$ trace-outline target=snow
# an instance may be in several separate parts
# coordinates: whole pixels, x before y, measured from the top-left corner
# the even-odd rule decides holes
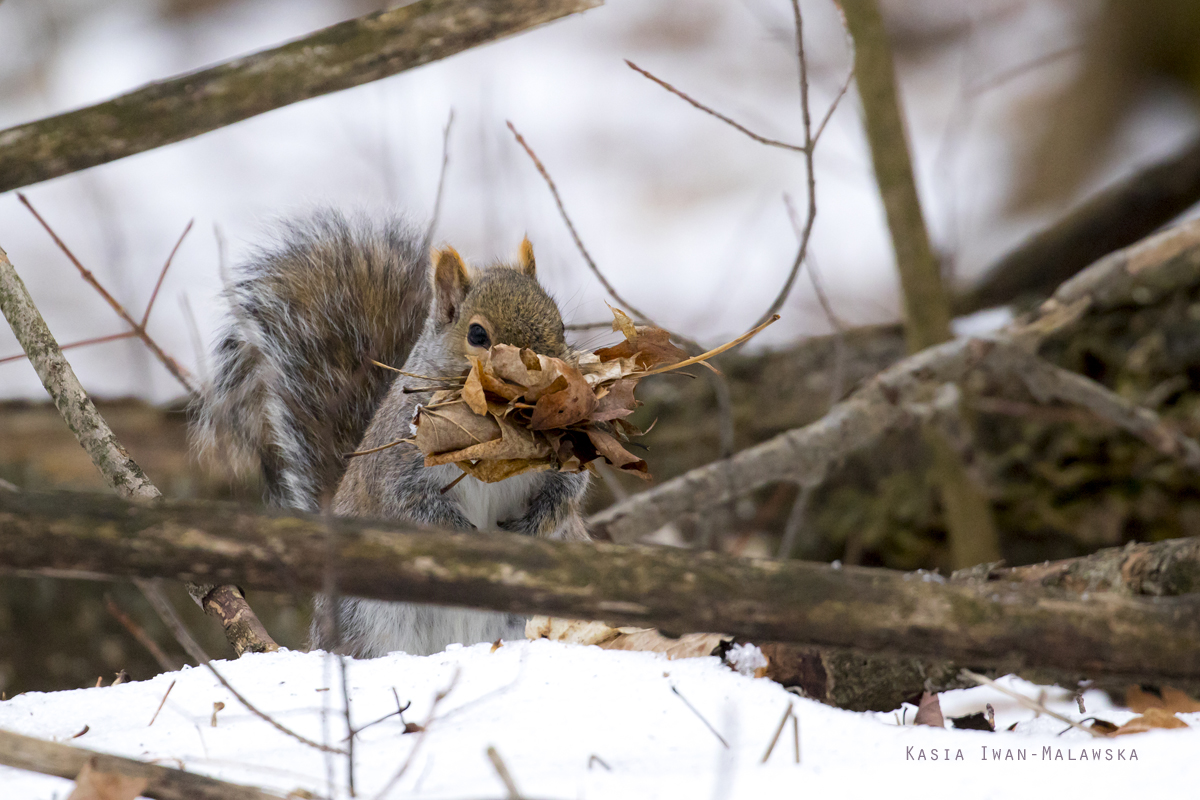
[[[878,714],[842,711],[793,695],[771,681],[741,676],[713,658],[668,661],[658,654],[610,651],[543,640],[456,648],[424,658],[399,654],[368,661],[347,661],[354,724],[361,727],[411,700],[405,722],[424,722],[437,694],[449,688],[425,734],[405,734],[396,716],[369,727],[356,738],[357,796],[372,798],[411,755],[412,764],[388,797],[455,798],[507,795],[485,751],[494,745],[523,796],[545,798],[807,797],[984,798],[1074,797],[1102,790],[1107,797],[1168,787],[1179,797],[1200,778],[1196,753],[1200,727],[1096,740],[1058,721],[1035,715],[996,691],[980,687],[941,695],[946,718],[995,707],[998,733],[913,727],[913,708]],[[189,668],[139,683],[52,693],[28,693],[0,703],[0,728],[287,792],[299,788],[320,796],[346,797],[344,756],[328,757],[284,735],[244,709],[205,668]],[[214,663],[231,684],[276,720],[315,740],[339,744],[346,734],[336,660],[323,653],[282,652]],[[0,768],[4,800],[67,797],[70,781]],[[1086,715],[1064,689],[1047,688],[1046,705],[1076,719],[1095,714],[1118,724],[1133,716],[1093,690],[1085,693]],[[765,765],[760,759],[790,702],[799,720],[801,764],[794,764],[790,723]],[[1042,690],[1013,677],[1001,683],[1033,698]],[[728,750],[687,705],[691,704],[731,744]],[[175,685],[153,726],[147,725],[172,681]],[[225,703],[212,728],[213,703]],[[1192,726],[1200,726],[1200,715],[1182,715]]]

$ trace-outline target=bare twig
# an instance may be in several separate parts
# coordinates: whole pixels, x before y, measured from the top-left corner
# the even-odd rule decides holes
[[[449,162],[449,148],[450,134],[455,115],[452,107],[449,113],[443,132],[443,155],[433,208],[433,212],[424,237],[422,250],[427,251],[432,243],[440,218],[445,183]]]
[[[731,748],[724,738],[708,721],[679,691],[675,685],[670,685],[671,690],[704,724],[723,745],[727,749]]]
[[[812,143],[813,149],[821,137],[826,127],[848,90],[856,74],[852,65],[845,80],[841,85],[834,99],[827,110],[826,114],[818,125],[812,137]]]
[[[800,99],[804,138],[803,151],[806,171],[807,215],[800,238],[799,247],[788,276],[778,294],[759,321],[765,320],[776,314],[787,300],[806,256],[817,213],[817,204],[813,156],[815,148],[815,140],[813,135],[809,99],[808,70],[804,44],[803,21],[798,0],[792,0],[796,40],[796,54],[798,63]]]
[[[494,768],[497,774],[505,786],[508,796],[508,800],[521,800],[521,795],[516,786],[508,769],[499,753],[494,746],[489,745],[486,752],[488,757]]]
[[[354,752],[355,740],[357,732],[352,724],[350,691],[347,673],[346,658],[345,654],[337,654],[340,670],[340,680],[342,688],[345,720],[348,733],[346,748],[347,768],[347,784],[350,797],[356,797],[355,782],[355,763]],[[330,615],[336,618],[336,612]]]
[[[626,58],[625,63],[632,69],[704,113],[708,114],[727,124],[752,139],[762,144],[795,152],[806,153],[806,145],[798,145],[765,137],[749,129],[725,115],[698,101],[666,81],[661,79]]]
[[[148,728],[153,725],[162,709],[163,708],[168,697],[173,688],[176,684],[176,680],[172,680],[168,688],[164,694],[154,714],[148,724]]]
[[[215,678],[249,711],[282,733],[308,746],[324,752],[345,754],[345,750],[324,745],[309,739],[286,727],[264,712],[259,709],[234,688],[214,666],[208,656],[192,636],[178,616],[173,607],[154,581],[146,580],[137,580],[138,584],[163,622],[188,654],[198,662],[208,668]]]
[[[979,685],[985,685],[1015,700],[1024,707],[1066,723],[1072,727],[1084,731],[1097,738],[1105,738],[1104,734],[1088,727],[1066,716],[1048,709],[1043,703],[1000,685],[994,680],[966,669],[963,669],[960,674],[963,678],[970,680]]]
[[[429,711],[417,734],[418,738],[402,765],[376,796],[374,800],[382,800],[395,786],[403,777],[414,762],[415,757],[422,747],[427,736],[428,728],[433,721],[440,703],[450,694],[457,684],[462,670],[457,667],[449,683],[449,684],[435,695]]]
[[[565,326],[567,331],[583,331],[603,329],[611,329],[611,321],[603,322],[573,323]]]
[[[785,525],[784,531],[776,557],[780,559],[791,558],[805,523],[812,495],[814,491],[813,487],[801,485]]]
[[[630,313],[644,321],[653,324],[651,318],[620,295],[599,269],[580,237],[566,210],[555,184],[543,163],[521,134],[517,130],[511,121],[506,121],[507,126],[514,136],[517,142],[525,151],[546,183],[577,248],[592,272],[612,298]]]
[[[134,622],[116,603],[111,596],[105,593],[105,601],[106,609],[152,656],[164,671],[171,672],[179,670],[183,664],[180,660],[172,658],[166,654],[141,626]]]
[[[787,721],[793,714],[793,704],[789,702],[769,743],[768,747],[759,763],[766,764],[781,735]]]
[[[138,327],[143,330],[148,322],[157,297],[167,272],[184,240],[194,225],[194,218],[188,222],[176,243],[169,254],[156,282],[142,319]]]
[[[75,255],[33,206],[24,194],[18,193],[18,199],[25,206],[51,237],[54,242],[78,270],[83,278],[131,328],[131,333],[138,337],[180,384],[191,394],[196,391],[192,376],[174,359],[165,352],[147,332],[145,327],[160,285],[183,238],[192,227],[191,221],[187,226],[163,268],[156,286],[141,322],[135,321],[124,306],[109,293],[90,271],[86,269]]]
[[[127,331],[122,333],[90,338],[66,344],[60,346],[61,351],[126,339],[135,337],[136,333],[132,331]],[[0,358],[0,364],[23,360],[25,360],[29,357],[24,353]]]
[[[46,389],[66,422],[107,482],[122,496],[128,499],[147,501],[157,499],[161,494],[123,448],[96,409],[66,360],[6,254],[0,249],[0,308]]]

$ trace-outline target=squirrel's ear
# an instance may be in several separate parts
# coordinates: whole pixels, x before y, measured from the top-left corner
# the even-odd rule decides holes
[[[443,248],[435,248],[431,253],[434,300],[433,306],[437,323],[448,324],[456,318],[470,285],[469,273],[462,259],[454,248],[448,246]]]
[[[532,245],[526,236],[520,245],[519,250],[518,264],[521,272],[528,277],[536,279],[536,267]]]

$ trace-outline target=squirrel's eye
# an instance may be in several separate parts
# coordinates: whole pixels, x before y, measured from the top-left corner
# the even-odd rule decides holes
[[[486,348],[490,346],[490,341],[489,336],[485,329],[479,324],[471,324],[468,330],[467,340],[470,345],[475,347]]]

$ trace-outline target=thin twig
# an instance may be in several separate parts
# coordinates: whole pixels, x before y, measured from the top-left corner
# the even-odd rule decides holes
[[[360,451],[356,451],[344,454],[345,458],[353,458],[380,452],[402,444],[411,443],[415,443],[415,440],[411,438],[406,438],[394,441],[378,447]]]
[[[650,317],[630,303],[620,295],[599,269],[581,239],[567,212],[554,182],[544,165],[531,147],[517,130],[511,121],[506,121],[507,126],[514,136],[517,142],[525,151],[546,183],[573,240],[590,269],[613,299],[635,316],[652,324]]]
[[[721,735],[707,720],[679,691],[676,686],[671,685],[671,690],[704,724],[724,746],[726,749],[730,748],[729,744]]]
[[[70,343],[60,346],[60,350],[64,351],[70,349],[116,341],[136,337],[135,331],[127,331],[121,333],[91,338]],[[0,364],[27,359],[27,354],[21,352],[21,354],[0,358]]]
[[[677,363],[663,366],[640,374],[641,378],[675,370],[703,362],[745,342],[779,319],[779,314],[775,315],[733,340],[718,347]]]
[[[179,670],[183,664],[180,660],[168,656],[153,639],[118,606],[111,596],[106,593],[104,598],[106,609],[152,656],[164,671],[171,672]]]
[[[93,273],[86,269],[79,260],[48,223],[37,211],[23,193],[17,193],[18,199],[25,206],[51,237],[55,243],[77,269],[85,280],[131,328],[133,333],[145,344],[164,366],[188,392],[194,394],[196,390],[191,376],[175,359],[168,355],[146,331],[143,323],[136,322],[123,305],[114,298],[95,277]],[[147,317],[151,306],[147,306]],[[165,272],[165,266],[159,280]],[[188,229],[192,226],[189,222]],[[167,266],[171,263],[168,259]]]
[[[369,359],[369,362],[374,365],[397,373],[407,377],[411,377],[429,381],[465,381],[465,376],[459,376],[437,377],[414,373],[404,371],[374,359]]]
[[[248,710],[282,733],[320,751],[346,754],[345,750],[324,745],[309,739],[286,727],[256,707],[230,684],[212,664],[210,659],[183,624],[174,608],[158,587],[157,582],[143,579],[136,582],[164,623],[173,634],[182,647],[199,663],[203,664],[225,688]]]
[[[625,63],[632,69],[688,103],[694,107],[716,118],[756,141],[766,145],[801,153],[806,152],[806,147],[766,137],[756,133],[725,115],[698,101],[669,83],[638,66],[626,58]]]
[[[347,764],[347,775],[348,791],[351,798],[356,797],[355,782],[355,768],[354,751],[356,732],[352,724],[350,691],[347,673],[346,658],[344,654],[338,653],[338,658],[340,669],[340,679],[342,687],[345,719],[348,733],[346,750]]]
[[[766,764],[780,737],[787,721],[792,716],[793,710],[793,706],[790,701],[783,714],[766,750],[760,762]]]
[[[791,558],[804,525],[814,489],[810,486],[801,486],[788,517],[776,558],[781,560]]]
[[[521,795],[516,787],[515,783],[502,758],[494,746],[489,745],[486,751],[489,759],[498,775],[505,786],[508,794],[508,800],[521,800]]]
[[[188,296],[186,292],[180,296],[180,306],[189,334],[202,384],[207,384],[209,373],[208,363],[202,337]]]
[[[176,680],[172,680],[168,688],[164,694],[157,708],[148,725],[148,727],[152,726],[156,720],[159,714],[164,706],[168,696],[176,684]]]
[[[383,788],[376,796],[374,800],[382,800],[404,776],[414,761],[415,757],[420,750],[427,736],[428,728],[433,721],[439,705],[450,693],[455,688],[461,673],[461,669],[457,667],[447,687],[436,694],[424,722],[421,726],[417,741],[402,765]]]
[[[817,127],[812,137],[812,144],[814,148],[821,137],[827,125],[846,94],[855,76],[855,71],[852,63],[851,69],[849,71],[845,80],[839,89],[826,113]]]
[[[144,329],[147,323],[166,275],[178,251],[187,235],[194,225],[194,218],[188,222],[176,243],[170,252],[166,261],[160,272],[140,324],[139,328]]]
[[[573,323],[565,326],[566,330],[571,331],[583,331],[603,329],[610,329],[612,324],[610,320],[603,322]]]
[[[803,32],[803,22],[798,0],[792,0],[796,40],[796,53],[798,64],[800,96],[804,141],[803,151],[806,176],[807,214],[800,238],[799,247],[786,280],[775,298],[760,319],[759,324],[777,313],[783,306],[789,296],[806,257],[817,214],[817,204],[814,163],[815,140],[813,134],[809,100],[808,71]]]
[[[1105,738],[1103,734],[1084,725],[1066,716],[1048,709],[1043,703],[1000,685],[996,681],[966,669],[960,672],[961,676],[978,684],[987,686],[999,692],[1016,700],[1022,705],[1036,712],[1045,714],[1080,730],[1084,731],[1097,738]]]
[[[452,107],[443,131],[443,156],[439,174],[439,178],[434,203],[432,216],[423,239],[423,251],[428,251],[433,239],[439,222],[442,205],[445,181],[448,169],[449,159],[449,146],[450,134],[455,115]]]

